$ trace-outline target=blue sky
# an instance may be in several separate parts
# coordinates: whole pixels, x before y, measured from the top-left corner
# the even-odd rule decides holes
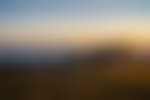
[[[9,18],[12,18],[12,20],[25,19],[29,17],[31,19],[35,17],[41,18],[44,17],[48,16],[49,17],[56,17],[62,19],[60,18],[65,17],[70,18],[75,16],[78,17],[82,17],[82,15],[86,16],[87,17],[92,14],[94,16],[98,15],[101,16],[105,14],[106,13],[110,13],[118,11],[121,11],[117,13],[120,13],[124,11],[124,10],[129,11],[133,11],[139,13],[150,13],[150,1],[148,0],[0,0],[3,2],[1,7],[4,13],[8,15]]]
[[[7,37],[11,38],[14,37],[13,41],[14,40],[18,39],[17,42],[24,41],[40,41],[47,40],[45,41],[51,40],[50,36],[51,37],[57,33],[57,36],[53,36],[58,38],[58,34],[62,34],[61,38],[66,39],[68,36],[68,41],[74,39],[69,37],[73,37],[78,36],[73,40],[80,40],[76,38],[81,37],[89,41],[89,37],[95,36],[97,38],[103,36],[100,34],[113,33],[123,33],[130,32],[128,33],[145,32],[150,32],[148,28],[150,24],[150,0],[0,0],[0,16],[1,14],[0,20],[5,22],[9,36]],[[55,40],[60,40],[60,36],[59,38]],[[41,34],[38,37],[37,34]],[[30,36],[31,40],[28,40]],[[36,38],[38,40],[33,40]],[[93,38],[90,39],[93,40]]]

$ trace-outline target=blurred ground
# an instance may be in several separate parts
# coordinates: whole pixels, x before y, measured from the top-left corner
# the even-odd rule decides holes
[[[84,65],[70,72],[64,71],[60,72],[47,70],[33,70],[23,71],[19,70],[1,71],[0,76],[0,92],[1,90],[0,96],[1,94],[0,99],[3,100],[149,100],[150,98],[150,67],[147,63],[146,65],[142,63],[137,64],[137,63],[121,63],[117,64],[110,65],[112,64],[110,64],[102,65],[106,67],[101,67],[101,66],[97,64],[93,65],[92,64]]]

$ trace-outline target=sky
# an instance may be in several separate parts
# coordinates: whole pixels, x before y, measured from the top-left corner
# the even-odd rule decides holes
[[[84,46],[93,45],[97,43],[99,44],[103,43],[107,41],[114,41],[118,39],[126,39],[126,41],[131,41],[139,45],[148,45],[150,42],[150,1],[148,0],[0,0],[0,22],[3,22],[0,24],[1,28],[0,27],[1,32],[0,35],[2,38],[0,42],[2,42],[15,45],[33,45],[44,46],[42,45],[48,46],[57,44],[64,45],[66,44],[71,45],[78,45]]]

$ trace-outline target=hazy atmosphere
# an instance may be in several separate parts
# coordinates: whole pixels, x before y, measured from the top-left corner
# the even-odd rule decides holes
[[[2,17],[0,17],[0,21],[5,25],[0,35],[1,35],[3,42],[7,42],[8,44],[19,45],[41,45],[50,46],[50,44],[73,45],[86,45],[105,42],[115,38],[121,38],[127,40],[129,38],[131,43],[135,43],[135,45],[140,44],[137,42],[145,43],[149,43],[150,37],[149,33],[150,31],[150,6],[149,8],[150,3],[149,0],[1,0],[1,5],[2,14],[1,12]]]
[[[0,0],[0,93],[0,100],[150,100],[150,24],[150,0]]]

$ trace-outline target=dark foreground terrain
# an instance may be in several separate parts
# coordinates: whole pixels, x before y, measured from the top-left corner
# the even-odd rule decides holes
[[[34,65],[17,64],[13,63],[9,63],[2,65],[0,72],[0,100],[150,100],[150,65],[149,61],[144,61],[132,60],[128,58],[123,59],[119,57],[104,56],[101,55],[100,58],[96,56],[90,59],[83,60],[78,62],[51,64],[46,64],[48,63],[42,65],[42,63]]]
[[[0,85],[1,97],[0,95],[1,100],[113,100],[111,99],[118,100],[149,100],[150,98],[150,70],[149,66],[137,65],[133,67],[133,66],[126,64],[120,65],[119,63],[118,67],[111,67],[107,68],[95,67],[97,65],[91,66],[93,65],[88,65],[69,72],[69,70],[61,70],[61,71],[41,69],[35,70],[5,70],[1,71],[0,76]]]

